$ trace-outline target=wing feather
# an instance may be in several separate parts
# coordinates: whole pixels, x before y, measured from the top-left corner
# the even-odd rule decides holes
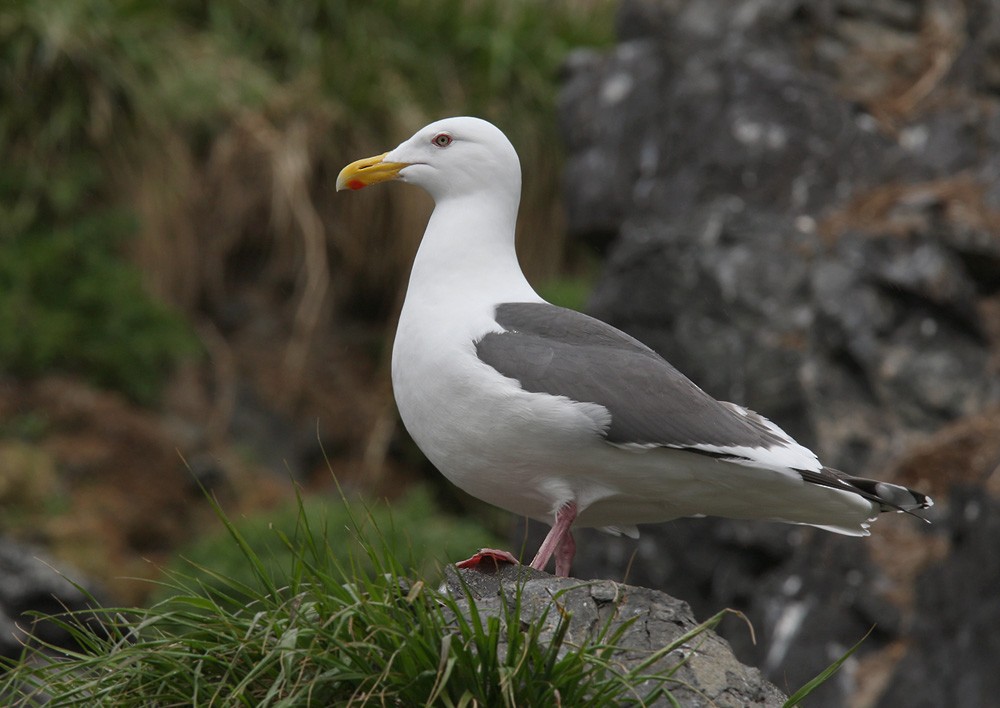
[[[766,449],[785,446],[792,440],[769,421],[738,407],[712,398],[651,349],[613,327],[581,313],[543,303],[506,303],[497,307],[496,319],[503,331],[487,333],[475,344],[478,357],[505,376],[516,379],[525,390],[566,397],[575,401],[596,403],[610,410],[611,424],[605,435],[608,442],[624,446],[702,447],[725,454],[728,449]]]

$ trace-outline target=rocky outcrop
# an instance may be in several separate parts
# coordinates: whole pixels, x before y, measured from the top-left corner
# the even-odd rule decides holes
[[[966,608],[996,604],[987,587],[1000,581],[991,564],[963,565],[999,537],[988,520],[997,501],[996,407],[1000,404],[1000,112],[995,79],[1000,11],[982,2],[755,2],[625,0],[619,15],[620,44],[609,54],[579,53],[569,62],[561,116],[569,150],[566,189],[570,230],[608,256],[588,310],[649,343],[714,396],[756,408],[818,452],[826,463],[858,474],[904,482],[936,496],[930,526],[902,517],[883,518],[867,540],[846,539],[807,529],[704,519],[647,528],[638,544],[581,534],[576,573],[582,577],[616,577],[662,589],[691,602],[700,617],[728,605],[746,611],[758,630],[758,647],[733,634],[736,654],[784,686],[804,682],[876,626],[856,660],[811,699],[811,705],[867,705],[934,705],[934,697],[962,689],[963,705],[990,705],[995,672],[963,648],[978,637]],[[926,670],[947,654],[952,673]],[[952,573],[981,575],[968,582],[939,580]],[[941,611],[947,594],[952,612]]]
[[[609,629],[612,635],[626,623],[616,643],[620,649],[609,659],[623,671],[635,667],[656,652],[670,645],[699,626],[687,604],[660,592],[605,580],[586,583],[570,578],[558,578],[526,567],[506,564],[492,571],[447,569],[447,586],[462,610],[473,600],[481,617],[495,617],[504,622],[517,594],[520,601],[520,621],[525,622],[547,622],[541,637],[550,641],[562,617],[570,618],[565,641],[572,646],[595,639],[600,630]],[[750,706],[781,706],[786,697],[756,669],[745,666],[736,659],[726,641],[709,628],[661,658],[643,672],[652,675],[671,675],[671,680],[666,684],[677,703],[686,707],[744,708]],[[653,685],[634,686],[637,696],[643,696]],[[671,705],[664,698],[651,705]]]

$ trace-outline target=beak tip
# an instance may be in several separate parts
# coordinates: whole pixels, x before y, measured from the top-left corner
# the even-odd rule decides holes
[[[364,182],[356,178],[352,178],[344,176],[338,178],[336,185],[336,191],[339,192],[348,190],[355,191],[367,186]]]
[[[338,176],[336,183],[336,192],[347,190],[356,191],[368,186],[396,178],[400,170],[408,165],[404,163],[385,162],[384,159],[387,153],[359,160],[345,167]]]

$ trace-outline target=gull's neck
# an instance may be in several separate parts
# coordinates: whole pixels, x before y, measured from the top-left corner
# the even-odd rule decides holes
[[[427,305],[449,304],[455,300],[499,302],[510,301],[531,301],[539,299],[527,281],[518,262],[514,239],[518,200],[502,194],[480,193],[464,196],[451,196],[439,200],[431,216],[414,262],[407,293],[407,302],[418,298]]]

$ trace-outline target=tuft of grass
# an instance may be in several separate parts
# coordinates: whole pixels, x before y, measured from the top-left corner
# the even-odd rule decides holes
[[[558,596],[541,617],[522,617],[519,590],[513,588],[500,617],[480,615],[470,594],[457,598],[404,571],[385,536],[370,517],[361,523],[350,513],[350,528],[358,543],[350,553],[332,544],[328,535],[315,532],[300,498],[296,534],[275,533],[293,558],[286,569],[273,567],[216,505],[233,545],[240,549],[248,574],[241,580],[217,572],[173,573],[164,586],[168,596],[149,608],[101,608],[54,618],[74,638],[79,648],[70,651],[36,639],[0,681],[0,697],[9,705],[34,705],[49,699],[62,706],[224,705],[283,706],[328,705],[557,705],[602,706],[625,702],[647,703],[668,695],[673,673],[647,674],[649,667],[718,622],[724,612],[630,670],[615,661],[616,645],[629,623],[605,626],[580,645],[567,640],[570,617],[558,606]]]
[[[471,549],[497,546],[501,541],[474,521],[441,513],[428,489],[420,485],[411,485],[404,496],[390,506],[361,500],[337,503],[324,495],[302,496],[293,503],[231,522],[235,533],[261,562],[269,577],[281,577],[295,571],[303,545],[337,548],[337,556],[358,558],[366,573],[372,570],[362,540],[373,534],[381,538],[393,557],[419,577],[430,578],[435,576],[441,564],[464,557]],[[225,530],[201,539],[179,553],[179,558],[167,567],[168,574],[196,582],[210,592],[216,588],[229,595],[234,585],[254,586],[256,572],[241,545],[233,543],[234,532]],[[163,600],[175,590],[167,585],[155,596]]]
[[[19,660],[1,662],[0,699],[5,705],[28,706],[49,702],[62,706],[218,705],[222,706],[405,705],[477,706],[560,705],[582,706],[680,704],[670,691],[683,685],[676,673],[697,649],[699,637],[732,612],[726,609],[635,664],[622,665],[620,642],[634,619],[617,622],[614,616],[580,642],[570,641],[571,615],[562,608],[558,592],[538,617],[523,613],[520,586],[507,587],[500,615],[481,614],[470,590],[453,595],[404,567],[395,549],[400,538],[392,528],[384,531],[371,511],[355,512],[345,500],[343,517],[349,541],[315,525],[309,501],[297,498],[293,527],[269,529],[288,562],[274,563],[274,544],[261,544],[260,529],[230,520],[214,499],[210,499],[243,566],[233,574],[204,564],[168,573],[161,599],[148,608],[100,608],[45,617],[71,635],[77,648],[67,649],[33,636]],[[854,652],[855,648],[789,699],[787,706],[797,705]]]

